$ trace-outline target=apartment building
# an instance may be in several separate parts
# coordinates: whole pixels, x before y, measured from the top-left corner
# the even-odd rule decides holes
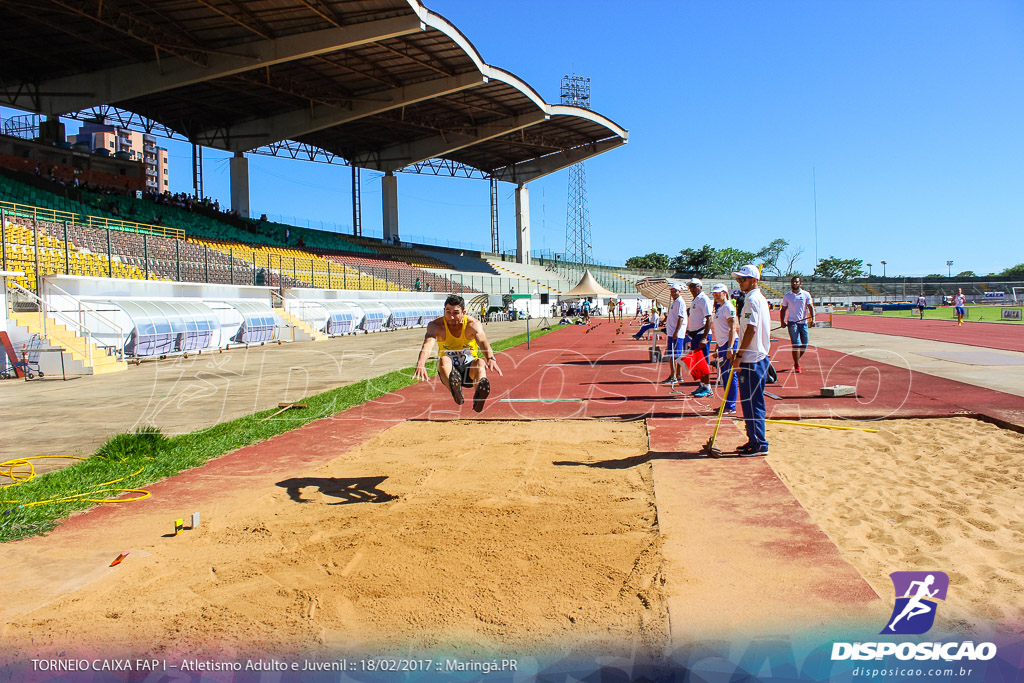
[[[78,135],[69,137],[69,142],[77,144],[88,144],[92,151],[105,150],[113,157],[142,162],[144,169],[146,189],[157,192],[169,191],[168,151],[156,145],[156,136],[96,122],[89,122],[82,125]]]

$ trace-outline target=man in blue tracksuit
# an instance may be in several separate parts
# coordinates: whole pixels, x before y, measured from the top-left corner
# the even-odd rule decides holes
[[[745,301],[739,319],[739,345],[736,351],[728,350],[728,359],[734,363],[738,360],[737,371],[739,391],[748,442],[737,449],[738,454],[746,456],[768,456],[768,444],[765,432],[765,420],[766,412],[764,390],[770,364],[769,357],[771,316],[768,302],[759,288],[760,271],[753,265],[746,265],[733,274],[745,296]]]

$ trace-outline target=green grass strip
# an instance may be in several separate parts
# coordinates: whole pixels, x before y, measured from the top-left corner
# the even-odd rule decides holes
[[[1022,324],[1024,320],[1001,319],[1002,309],[1011,309],[1022,310],[1021,306],[1005,305],[1007,306],[994,305],[990,306],[967,306],[968,318],[965,318],[965,322],[995,322],[1015,324]],[[933,309],[926,308],[924,315],[926,320],[945,320],[955,322],[956,316],[952,306],[945,306]],[[900,311],[892,310],[885,311],[879,316],[872,311],[865,311],[859,310],[852,314],[859,316],[867,316],[905,318],[919,318],[917,309]],[[851,315],[843,311],[836,311],[836,314]]]
[[[108,489],[138,489],[197,466],[227,453],[274,437],[314,421],[375,399],[413,384],[413,366],[304,398],[307,409],[285,412],[277,419],[261,421],[279,410],[274,408],[183,435],[166,438],[158,429],[145,429],[132,433],[119,434],[100,447],[89,459],[59,470],[40,475],[27,482],[0,491],[0,543],[46,533],[53,529],[59,521],[74,512],[89,509],[98,503],[75,499],[27,507],[21,505],[38,501],[60,500],[76,493],[97,492],[89,497],[100,499],[115,498],[125,495]],[[490,344],[495,351],[502,351],[526,343],[526,334],[522,333]],[[530,331],[532,340],[561,328],[553,326]],[[436,360],[428,363],[428,374],[436,375]],[[123,478],[120,482],[104,487],[99,485]]]

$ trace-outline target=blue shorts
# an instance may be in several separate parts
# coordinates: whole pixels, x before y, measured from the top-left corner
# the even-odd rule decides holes
[[[673,341],[672,337],[668,337],[667,342],[667,349],[666,356],[673,358],[679,358],[681,357],[684,344],[684,338],[678,338]]]
[[[955,309],[956,315],[961,316],[965,316],[966,314],[965,307],[961,306],[956,306]]]
[[[807,323],[800,322],[802,323],[788,323],[788,328],[791,342],[794,347],[807,347],[809,340],[809,333]]]

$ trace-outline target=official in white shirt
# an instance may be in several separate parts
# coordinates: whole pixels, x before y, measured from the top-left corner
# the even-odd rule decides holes
[[[686,284],[692,296],[692,301],[688,314],[687,331],[684,341],[687,348],[702,352],[706,362],[710,362],[709,353],[709,344],[714,306],[710,298],[703,290],[702,281],[698,278],[694,277]],[[700,384],[692,394],[693,398],[702,398],[712,395],[708,373],[695,378]]]
[[[736,307],[730,299],[728,287],[720,283],[713,285],[712,294],[715,304],[715,312],[713,318],[713,338],[717,346],[717,354],[719,361],[719,382],[725,391],[725,384],[729,385],[725,397],[724,414],[731,415],[736,413],[736,405],[738,393],[738,377],[733,375],[731,383],[728,378],[732,364],[728,357],[728,352],[736,350],[738,342]]]
[[[797,374],[801,372],[800,360],[806,351],[809,341],[809,335],[808,328],[814,326],[814,308],[813,299],[810,293],[802,289],[802,280],[798,275],[791,279],[791,291],[786,293],[783,298],[780,313],[780,323],[788,329],[791,341],[794,370]]]
[[[669,360],[670,368],[670,376],[661,383],[666,384],[673,384],[679,381],[680,373],[676,360],[680,357],[682,346],[682,340],[679,336],[686,331],[687,319],[686,308],[683,301],[680,297],[681,285],[677,280],[668,280],[669,293],[672,301],[666,313],[665,330],[667,338],[666,356]]]
[[[926,308],[926,299],[923,293],[917,298],[916,306],[919,312],[920,320],[923,320],[925,308]]]
[[[748,442],[736,450],[742,456],[768,456],[768,445],[765,432],[765,418],[766,412],[764,390],[770,364],[769,356],[771,319],[768,303],[758,286],[760,273],[755,265],[745,265],[738,271],[732,273],[745,295],[745,301],[740,315],[739,332],[740,340],[737,351],[728,350],[728,360],[738,359],[737,374],[739,382],[740,401],[742,405]]]

